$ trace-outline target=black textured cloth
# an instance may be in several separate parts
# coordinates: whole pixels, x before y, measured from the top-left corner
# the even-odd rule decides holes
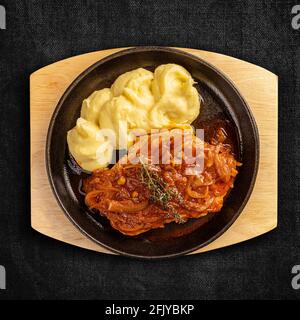
[[[293,290],[291,269],[293,265],[300,264],[300,221],[299,217],[300,201],[299,145],[300,95],[300,30],[293,30],[291,9],[298,1],[210,1],[194,1],[178,0],[174,1],[126,0],[115,1],[33,0],[0,0],[0,5],[5,6],[7,15],[7,30],[0,30],[0,172],[1,176],[0,193],[0,265],[5,266],[7,274],[7,290],[0,290],[0,299],[233,299],[300,299],[300,290]],[[259,65],[279,75],[279,224],[276,230],[247,242],[204,254],[161,261],[143,261],[101,254],[64,244],[39,234],[30,228],[29,77],[32,72],[46,65],[64,58],[96,50],[136,45],[155,45],[189,47],[222,53]]]

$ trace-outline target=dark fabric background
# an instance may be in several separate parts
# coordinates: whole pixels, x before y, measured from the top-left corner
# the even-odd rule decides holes
[[[300,69],[300,32],[291,28],[291,9],[298,1],[187,1],[183,0],[171,1],[110,1],[68,0],[64,1],[0,0],[7,10],[7,30],[0,30],[0,171],[1,175],[0,194],[0,264],[5,266],[7,271],[7,291],[0,290],[0,299],[156,299],[273,299],[300,298],[300,292],[291,288],[291,267],[300,263],[299,178],[299,145],[299,121]],[[30,228],[29,97],[29,74],[44,66],[67,57],[95,50],[134,45],[156,45],[190,47],[223,53],[260,65],[280,76],[279,131],[279,225],[275,231],[247,242],[205,254],[155,262],[139,261],[122,257],[103,255],[64,244],[41,235]]]

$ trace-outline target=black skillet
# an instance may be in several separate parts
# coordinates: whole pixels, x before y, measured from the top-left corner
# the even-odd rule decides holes
[[[120,254],[133,257],[152,259],[172,257],[185,254],[205,246],[223,234],[238,217],[248,201],[254,185],[258,168],[259,154],[259,139],[258,132],[254,118],[246,102],[232,82],[217,69],[210,64],[197,57],[176,49],[161,47],[138,47],[116,53],[99,61],[81,73],[66,91],[60,100],[51,119],[47,138],[46,153],[46,163],[49,180],[56,198],[67,217],[88,237],[100,245]],[[125,236],[113,229],[105,218],[88,210],[84,203],[84,197],[80,192],[80,181],[84,175],[78,175],[71,169],[66,137],[67,133],[75,124],[80,112],[82,100],[87,97],[94,91],[105,87],[109,87],[120,74],[141,67],[154,70],[156,66],[167,63],[176,63],[186,68],[197,82],[196,86],[203,98],[200,115],[193,124],[197,128],[205,128],[205,140],[209,140],[212,130],[221,123],[225,126],[237,158],[243,163],[233,188],[226,200],[220,213],[198,219],[193,219],[184,224],[171,223],[163,229],[153,230],[139,236],[133,237]]]

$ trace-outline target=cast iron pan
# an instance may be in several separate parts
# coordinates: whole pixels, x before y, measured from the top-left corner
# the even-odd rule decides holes
[[[46,165],[51,186],[58,202],[69,219],[88,237],[100,245],[113,251],[127,256],[151,259],[173,257],[191,252],[206,245],[216,239],[228,229],[239,215],[246,204],[253,189],[258,168],[259,150],[259,139],[256,124],[247,104],[232,82],[213,66],[194,56],[175,49],[160,47],[139,47],[116,53],[99,61],[80,74],[65,92],[58,104],[51,119],[48,133],[46,149]],[[90,212],[84,203],[84,198],[79,191],[79,186],[82,175],[75,174],[69,165],[70,161],[66,138],[67,133],[75,124],[80,112],[82,101],[94,91],[110,86],[120,74],[141,67],[154,70],[156,66],[167,63],[176,63],[186,68],[197,82],[196,86],[204,100],[199,117],[193,124],[197,128],[205,128],[205,139],[209,139],[211,128],[220,121],[225,124],[228,128],[236,156],[243,164],[239,171],[234,187],[227,198],[221,212],[217,214],[198,219],[193,219],[184,224],[171,223],[163,229],[157,229],[135,237],[125,236],[112,228],[107,220],[99,215]]]

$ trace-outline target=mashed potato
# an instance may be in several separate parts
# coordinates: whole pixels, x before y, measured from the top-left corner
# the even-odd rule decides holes
[[[109,164],[113,154],[113,147],[108,138],[102,131],[99,127],[92,123],[82,118],[78,118],[75,127],[67,133],[67,139],[69,150],[76,161],[84,170],[92,171],[96,169],[96,168],[105,167]]]
[[[158,67],[152,72],[142,68],[127,72],[119,76],[111,87],[96,91],[83,101],[81,112],[81,117],[74,128],[68,132],[68,143],[71,154],[83,169],[91,171],[97,168],[105,166],[109,163],[112,156],[112,148],[121,149],[126,148],[132,144],[134,140],[133,130],[142,129],[148,132],[153,129],[186,127],[196,119],[200,110],[200,101],[198,92],[193,86],[194,80],[186,69],[176,64],[166,64]],[[115,135],[115,141],[99,133],[100,129],[110,129]],[[102,151],[101,162],[98,158]]]

